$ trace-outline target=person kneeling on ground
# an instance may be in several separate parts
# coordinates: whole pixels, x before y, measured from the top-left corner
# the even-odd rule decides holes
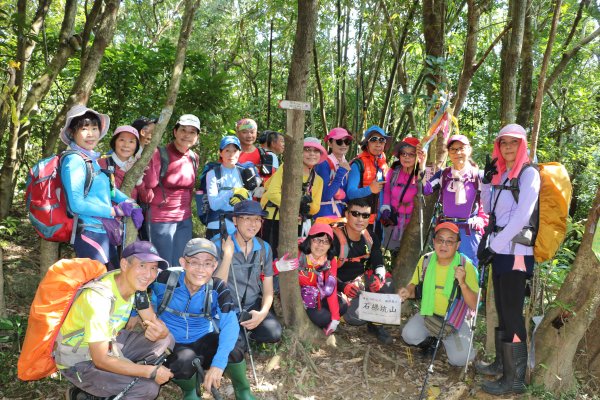
[[[339,250],[338,265],[338,292],[348,305],[348,310],[344,316],[344,320],[351,325],[364,325],[366,321],[359,319],[357,312],[359,304],[359,294],[363,289],[369,292],[389,294],[395,293],[390,272],[386,271],[379,238],[367,230],[371,213],[370,198],[357,198],[349,201],[345,213],[347,221],[346,226],[333,228],[334,236],[334,247]],[[368,331],[376,336],[379,341],[384,344],[391,344],[394,340],[381,324],[368,323]]]
[[[432,355],[441,329],[441,323],[446,315],[455,280],[458,282],[457,292],[455,298],[459,298],[458,292],[462,294],[462,298],[470,310],[476,310],[478,283],[477,271],[469,259],[457,251],[460,244],[460,229],[452,222],[442,222],[436,226],[434,238],[434,252],[426,254],[420,259],[409,284],[397,292],[403,301],[412,298],[421,300],[420,312],[409,319],[402,332],[403,339],[407,344],[419,346],[423,351],[424,355]],[[445,337],[441,338],[451,365],[462,366],[466,365],[470,338],[470,332],[468,324],[463,323],[467,313],[458,321],[446,322]],[[469,361],[475,357],[475,351],[471,351]]]
[[[55,359],[61,374],[77,387],[69,389],[68,399],[80,398],[84,391],[91,395],[101,397],[114,396],[128,389],[122,398],[153,399],[157,396],[161,385],[167,382],[173,375],[167,367],[155,363],[167,350],[173,347],[174,341],[167,328],[156,316],[147,301],[139,301],[138,291],[144,293],[156,277],[159,269],[167,269],[168,263],[160,257],[152,244],[148,242],[135,242],[124,249],[120,263],[121,268],[104,275],[99,282],[106,289],[84,290],[70,308],[55,343]],[[145,332],[134,332],[124,328],[134,305],[134,297],[136,308],[146,327]],[[135,384],[128,387],[135,378],[139,378]]]
[[[217,248],[209,239],[195,238],[187,243],[179,261],[184,271],[170,270],[161,272],[152,287],[152,301],[156,306],[159,317],[166,325],[172,333],[176,342],[173,352],[167,359],[165,365],[170,368],[174,376],[173,382],[182,388],[185,400],[199,399],[195,388],[203,383],[208,392],[213,387],[219,388],[224,371],[231,378],[238,399],[251,398],[249,385],[245,374],[244,349],[236,345],[239,332],[239,327],[235,313],[233,300],[226,283],[211,276],[218,264]],[[225,243],[223,263],[230,263],[234,244],[229,240]],[[240,397],[237,392],[247,394]]]

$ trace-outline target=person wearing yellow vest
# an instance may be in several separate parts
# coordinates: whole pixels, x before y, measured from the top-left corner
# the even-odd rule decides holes
[[[384,151],[389,144],[388,141],[390,138],[382,128],[374,124],[364,132],[363,139],[361,145],[362,152],[351,162],[351,169],[348,178],[348,182],[346,192],[349,200],[368,196],[371,207],[371,215],[369,219],[369,227],[381,237],[379,230],[375,228],[379,207],[383,202],[383,190],[385,183],[385,178],[388,168]]]
[[[420,347],[425,355],[431,355],[439,334],[439,328],[433,329],[429,321],[438,320],[445,318],[455,279],[459,283],[456,290],[461,292],[462,299],[469,309],[473,310],[477,307],[478,273],[470,260],[459,253],[460,239],[459,228],[452,222],[442,222],[436,226],[434,238],[434,252],[426,254],[419,260],[409,284],[399,289],[398,294],[403,302],[409,299],[420,299],[420,312],[411,317],[402,330],[402,338],[407,344]],[[445,323],[449,331],[445,337],[440,338],[445,347],[449,363],[455,366],[463,366],[468,362],[467,355],[469,351],[470,331],[468,324],[461,318],[456,328],[449,322]],[[471,361],[475,356],[475,352],[471,352],[469,357]]]

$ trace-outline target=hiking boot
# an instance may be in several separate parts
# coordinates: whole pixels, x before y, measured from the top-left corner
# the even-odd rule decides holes
[[[110,400],[116,396],[106,397],[100,397],[94,396],[88,393],[77,387],[73,386],[67,390],[66,396],[66,400]]]
[[[494,395],[500,395],[512,393],[522,393],[526,391],[525,378],[527,363],[527,348],[526,343],[522,342],[516,343],[502,343],[503,361],[503,374],[501,378],[495,381],[484,381],[481,388],[487,393]]]
[[[250,385],[247,378],[246,371],[246,361],[244,360],[238,363],[228,363],[226,368],[224,372],[231,380],[234,390],[236,400],[254,400],[255,398],[251,392]]]
[[[494,361],[490,363],[479,362],[475,364],[475,369],[478,374],[489,376],[500,376],[503,372],[503,359],[502,344],[504,332],[495,327],[495,349],[496,353]]]
[[[437,338],[432,336],[429,336],[422,342],[417,345],[423,358],[429,358],[433,356],[435,349],[435,347],[437,342]]]
[[[368,328],[368,332],[376,336],[379,342],[380,342],[385,345],[389,345],[392,344],[393,340],[389,333],[387,332],[383,326],[378,324],[368,323],[367,330]]]

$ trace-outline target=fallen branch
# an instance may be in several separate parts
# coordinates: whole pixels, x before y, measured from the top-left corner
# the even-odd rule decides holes
[[[368,370],[368,363],[371,346],[367,346],[367,347],[363,361],[363,370],[366,386],[367,390],[369,390]]]

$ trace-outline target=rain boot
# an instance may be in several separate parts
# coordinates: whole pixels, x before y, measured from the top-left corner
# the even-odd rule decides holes
[[[224,372],[231,379],[233,386],[236,400],[255,400],[255,398],[252,394],[250,387],[246,374],[246,361],[244,360],[238,363],[228,363],[228,364]]]
[[[183,400],[199,400],[200,398],[196,392],[196,373],[191,378],[187,379],[172,379],[172,382],[181,388],[183,393]]]
[[[478,374],[489,376],[497,376],[503,374],[503,356],[502,347],[504,331],[495,328],[495,349],[496,353],[494,361],[490,364],[481,362],[475,365],[475,369]]]
[[[527,363],[527,346],[525,342],[519,342],[517,343],[502,343],[503,359],[503,376],[499,379],[495,381],[487,381],[482,384],[482,389],[487,393],[494,395],[501,395],[511,393],[522,393],[526,391],[525,378]]]

